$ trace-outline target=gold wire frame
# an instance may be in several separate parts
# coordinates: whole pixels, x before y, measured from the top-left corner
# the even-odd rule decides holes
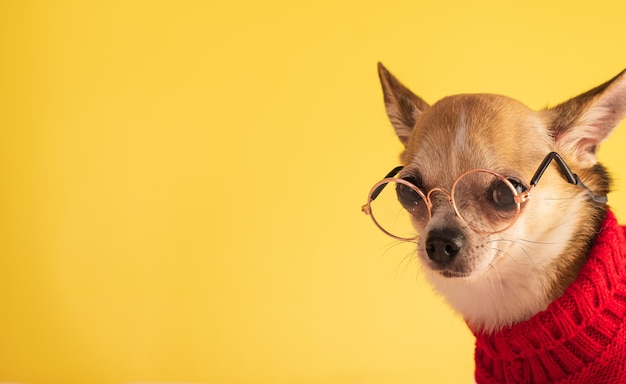
[[[449,192],[444,189],[437,187],[430,190],[425,194],[416,186],[407,180],[400,178],[390,177],[383,179],[375,184],[371,189],[368,195],[367,203],[362,206],[362,212],[371,217],[375,225],[383,232],[391,237],[401,241],[413,241],[417,239],[418,235],[407,237],[398,236],[390,232],[381,225],[376,219],[371,207],[371,203],[375,200],[386,185],[392,182],[402,184],[410,188],[418,194],[424,201],[428,210],[428,219],[432,218],[432,209],[433,205],[430,197],[433,192],[437,191],[445,195],[453,208],[457,217],[476,232],[482,234],[493,234],[502,232],[510,228],[517,220],[521,212],[522,205],[530,199],[534,184],[528,190],[520,193],[507,178],[491,170],[485,169],[474,169],[466,172],[461,175],[456,179]],[[513,193],[516,210],[515,216],[508,225],[501,229],[494,231],[485,231],[475,227],[471,223],[467,222],[460,212],[454,198],[456,188],[460,180],[470,174],[479,172],[490,174],[504,183]]]

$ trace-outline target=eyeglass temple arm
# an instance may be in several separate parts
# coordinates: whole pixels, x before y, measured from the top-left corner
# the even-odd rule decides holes
[[[607,196],[600,196],[595,194],[581,181],[577,175],[573,173],[559,154],[555,152],[550,152],[544,159],[530,182],[531,186],[535,187],[553,159],[557,164],[561,172],[568,182],[574,185],[578,185],[587,191],[593,200],[598,203],[605,204],[608,200]]]
[[[372,193],[370,198],[372,201],[375,200],[385,187],[387,184],[385,183],[376,188]],[[393,177],[397,175],[403,168],[403,166],[398,166],[394,168],[383,178],[385,179]]]

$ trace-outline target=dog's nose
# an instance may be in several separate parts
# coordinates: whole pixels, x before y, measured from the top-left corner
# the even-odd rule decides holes
[[[430,231],[426,240],[425,246],[428,257],[439,266],[445,266],[452,262],[459,252],[464,244],[465,238],[460,232],[449,229],[445,229],[441,230],[434,230]]]

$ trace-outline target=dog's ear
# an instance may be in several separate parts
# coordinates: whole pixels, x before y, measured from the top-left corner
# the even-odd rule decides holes
[[[580,166],[586,168],[590,167],[597,163],[596,151],[599,144],[609,136],[626,114],[626,69],[609,81],[591,90],[554,107],[551,111],[555,112],[555,117],[552,123],[552,128],[558,151],[569,154],[578,161]]]
[[[407,88],[380,63],[378,63],[378,71],[383,91],[386,110],[389,118],[401,142],[406,146],[412,130],[419,116],[429,105],[424,101],[413,93]]]

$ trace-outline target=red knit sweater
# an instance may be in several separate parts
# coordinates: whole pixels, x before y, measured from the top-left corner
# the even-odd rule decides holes
[[[608,212],[586,263],[575,280],[565,291],[562,296],[550,304],[548,308],[528,320],[493,334],[477,333],[475,358],[476,366],[475,378],[478,384],[491,383],[505,384],[510,383],[626,383],[626,227],[620,227],[612,213]]]

